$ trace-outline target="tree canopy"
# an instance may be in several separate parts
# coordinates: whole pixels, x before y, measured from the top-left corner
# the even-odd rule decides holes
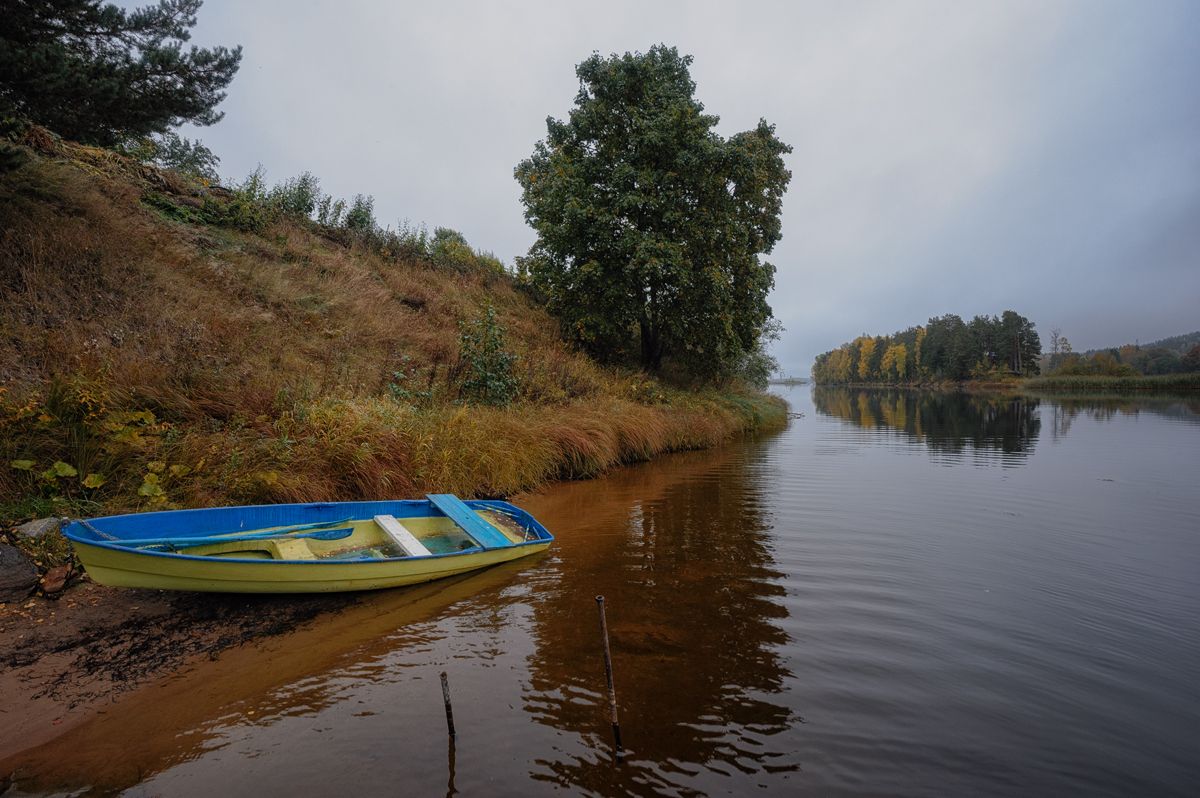
[[[67,138],[105,146],[154,133],[162,133],[185,122],[210,126],[223,116],[215,110],[239,66],[242,49],[185,47],[202,0],[161,0],[158,4],[128,11],[96,0],[16,0],[6,3],[0,18],[0,121],[25,120],[45,126]]]
[[[527,219],[539,237],[523,263],[533,284],[564,323],[567,332],[596,357],[610,361],[637,358],[646,369],[659,370],[666,358],[694,376],[728,375],[759,352],[760,339],[773,315],[766,299],[774,281],[774,267],[758,258],[770,252],[781,236],[780,205],[791,175],[782,160],[790,151],[767,122],[726,139],[714,132],[719,117],[704,112],[688,70],[693,58],[661,44],[643,54],[593,55],[576,67],[580,88],[567,120],[547,119],[548,135],[516,169]]]

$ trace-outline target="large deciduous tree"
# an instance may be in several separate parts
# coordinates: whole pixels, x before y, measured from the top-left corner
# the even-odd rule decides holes
[[[68,138],[103,146],[167,130],[185,122],[208,126],[222,117],[215,109],[240,65],[241,47],[185,48],[202,0],[160,0],[159,4],[128,11],[96,0],[9,0],[0,14],[0,121],[27,120],[43,125]]]
[[[781,201],[791,176],[782,159],[790,150],[764,120],[751,130],[725,138],[714,132],[718,117],[705,113],[689,73],[691,58],[661,44],[644,53],[591,57],[576,67],[580,88],[567,120],[547,119],[548,135],[516,169],[528,220],[538,236],[526,262],[533,285],[541,291],[570,334],[596,356],[609,361],[637,357],[645,368],[659,370],[665,357],[693,375],[709,377],[732,373],[755,349],[773,314],[765,299],[774,282],[774,267],[758,257],[770,252],[781,236]]]

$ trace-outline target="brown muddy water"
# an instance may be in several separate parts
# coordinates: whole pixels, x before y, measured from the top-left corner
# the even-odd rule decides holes
[[[603,479],[559,485],[518,500],[559,536],[555,547],[535,560],[418,588],[378,593],[305,629],[196,664],[105,708],[104,713],[6,764],[17,769],[16,794],[212,796],[325,795],[697,795],[801,794],[980,795],[1195,795],[1200,780],[1200,417],[1195,401],[1066,402],[798,388],[782,392],[802,416],[779,434],[625,469]],[[611,753],[595,601],[606,595],[626,759],[618,764]],[[447,744],[439,678],[448,671],[459,735],[453,750]]]

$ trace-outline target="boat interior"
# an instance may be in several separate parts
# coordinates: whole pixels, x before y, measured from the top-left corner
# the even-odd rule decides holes
[[[365,520],[354,520],[336,526],[351,529],[351,535],[330,541],[317,538],[280,537],[262,540],[238,540],[189,548],[185,553],[202,556],[287,560],[369,560],[457,553],[482,547],[451,519],[445,516],[396,518],[388,514]],[[513,519],[496,511],[483,510],[479,514],[504,534],[513,545],[525,541],[525,533]]]
[[[165,551],[197,556],[225,558],[298,561],[326,560],[363,561],[428,556],[482,550],[483,546],[453,519],[444,515],[400,518],[390,515],[378,515],[368,519],[349,519],[302,527],[266,527],[204,538],[205,543],[180,538],[170,542],[148,544],[128,541],[134,547],[150,551]],[[534,538],[531,531],[516,518],[500,510],[482,509],[476,513],[504,537],[501,545],[515,545]]]

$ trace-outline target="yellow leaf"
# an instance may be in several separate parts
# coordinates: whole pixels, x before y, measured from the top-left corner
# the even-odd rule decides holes
[[[100,488],[106,482],[106,478],[100,474],[96,473],[89,473],[82,482],[83,486],[90,489]]]

